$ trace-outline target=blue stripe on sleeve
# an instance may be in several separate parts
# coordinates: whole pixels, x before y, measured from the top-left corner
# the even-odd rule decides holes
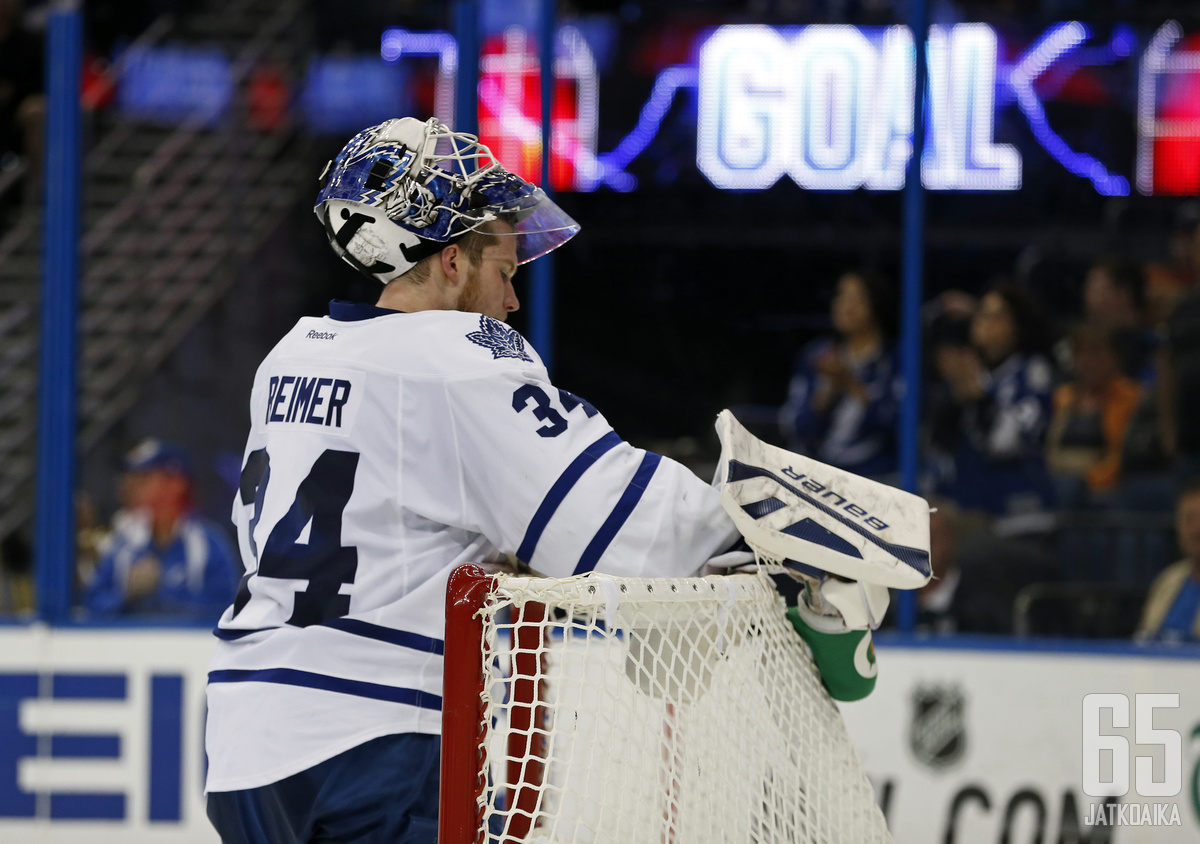
[[[215,637],[224,641],[235,641],[244,637],[269,630],[279,629],[275,627],[244,629],[231,629],[221,628],[219,625],[213,628],[212,632]]]
[[[351,618],[338,618],[326,621],[323,625],[343,632],[392,644],[423,652],[444,655],[444,641],[428,637],[408,631],[377,625]]]
[[[573,572],[579,574],[592,571],[611,542],[637,505],[656,470],[661,460],[661,455],[647,452],[633,478],[622,494],[613,510],[597,532],[585,550]]]
[[[516,555],[523,563],[529,564],[545,527],[565,497],[582,475],[589,468],[602,456],[622,441],[616,431],[610,431],[583,451],[568,467],[554,483],[542,501],[528,527],[525,535]]]
[[[424,691],[354,680],[288,668],[273,668],[253,670],[229,669],[209,671],[208,683],[259,682],[298,686],[409,705],[432,710],[441,711],[442,697]]]
[[[372,639],[422,652],[444,655],[444,641],[399,629],[377,625],[351,618],[335,618],[315,626],[332,628],[346,633]],[[212,631],[216,637],[225,641],[234,641],[253,634],[282,628],[275,627],[246,629],[225,629],[218,626]]]

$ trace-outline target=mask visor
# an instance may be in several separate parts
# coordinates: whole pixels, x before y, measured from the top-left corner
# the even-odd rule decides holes
[[[519,235],[517,251],[519,265],[527,263],[559,247],[580,231],[580,225],[547,196],[543,190],[537,187],[501,205],[492,206],[488,210],[493,213],[501,220],[513,226],[515,230],[492,232],[498,235]]]

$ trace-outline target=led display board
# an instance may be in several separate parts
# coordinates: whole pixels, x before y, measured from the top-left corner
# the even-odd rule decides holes
[[[595,150],[598,78],[589,43],[572,27],[562,27],[556,44],[554,134],[553,184],[560,189],[591,190],[601,186],[627,192],[638,185],[630,166],[654,140],[671,111],[696,105],[696,167],[717,189],[762,190],[787,177],[807,190],[900,190],[912,148],[912,108],[915,49],[908,27],[728,25],[698,35],[694,61],[661,67],[635,124],[608,153]],[[1099,42],[1087,24],[1072,21],[1051,25],[1022,47],[1003,43],[997,29],[983,22],[930,27],[927,44],[929,78],[922,183],[929,189],[948,191],[1012,191],[1021,188],[1027,153],[1037,150],[1103,195],[1128,195],[1132,162],[1113,161],[1068,139],[1071,127],[1057,126],[1046,108],[1078,72],[1085,77],[1095,68],[1126,62],[1122,71],[1136,67],[1137,35],[1121,23]],[[481,59],[480,114],[485,139],[514,158],[523,174],[536,176],[539,158],[540,106],[536,81],[539,70],[529,34],[516,25],[487,41]],[[1179,121],[1195,99],[1180,95],[1181,76],[1195,62],[1171,50],[1190,44],[1172,22],[1155,35],[1142,66],[1168,80],[1156,103],[1154,85],[1140,92],[1143,134],[1160,127],[1169,137],[1143,142],[1137,166],[1139,189],[1162,193],[1165,180],[1144,174],[1191,153],[1176,149],[1181,128],[1189,132],[1196,120]],[[385,34],[381,52],[387,62],[419,52],[431,55],[430,43],[452,38],[447,33],[418,33],[392,29]],[[1017,143],[998,141],[995,131],[1006,108],[1029,127]],[[1095,108],[1121,108],[1111,96]],[[439,69],[439,90],[448,71]],[[1174,122],[1162,123],[1163,108]]]
[[[820,25],[787,30],[761,26],[722,26],[704,43],[699,59],[698,166],[715,186],[746,190],[769,187],[786,174],[802,187],[822,190],[899,189],[912,151],[914,52],[912,33],[901,25],[880,30],[837,25]],[[1015,147],[994,141],[997,36],[986,24],[962,24],[949,28],[933,27],[929,39],[930,121],[922,174],[925,187],[949,190],[1014,190],[1021,185],[1022,160]]]
[[[534,39],[520,26],[509,26],[502,34],[485,39],[480,60],[479,103],[478,113],[480,138],[506,166],[522,177],[536,182],[541,181],[541,73]],[[550,181],[554,189],[592,190],[596,187],[597,71],[590,49],[575,27],[566,26],[559,28],[555,44],[554,81],[551,106],[552,139]]]
[[[524,178],[541,181],[541,101],[540,68],[535,41],[524,27],[513,25],[486,39],[481,49],[478,112],[480,138],[506,166]],[[591,191],[597,186],[596,149],[598,78],[595,62],[587,42],[574,26],[561,26],[556,35],[551,119],[553,128],[550,175],[551,186],[559,190]],[[388,64],[397,64],[407,57],[434,57],[437,61],[434,115],[449,125],[453,125],[455,76],[458,57],[454,37],[444,32],[414,32],[395,27],[385,30],[381,44],[381,56]]]
[[[352,135],[367,125],[376,124],[410,110],[411,105],[406,95],[406,76],[402,68],[392,68],[368,56],[322,56],[309,61],[304,87],[300,99],[307,125],[314,131]]]
[[[1169,21],[1156,31],[1141,58],[1138,94],[1138,141],[1136,175],[1137,187],[1143,194],[1200,195],[1200,35],[1186,36],[1177,22]]]
[[[220,50],[213,48],[172,47],[132,48],[121,57],[122,70],[117,91],[117,102],[122,111],[130,117],[164,123],[175,123],[190,120],[202,125],[214,124],[224,117],[233,101],[234,81],[229,61]]]
[[[660,66],[635,122],[608,151],[597,150],[600,77],[592,46],[579,27],[563,25],[555,40],[551,185],[559,190],[636,189],[635,165],[669,118],[696,119],[694,167],[718,189],[763,190],[786,178],[805,189],[893,191],[902,188],[912,148],[912,108],[915,49],[908,27],[728,25],[697,35],[690,61]],[[922,183],[932,190],[1002,192],[1020,189],[1034,155],[1040,179],[1057,166],[1103,195],[1150,194],[1193,195],[1200,193],[1200,36],[1186,34],[1174,20],[1140,34],[1120,23],[1100,38],[1082,21],[1052,24],[1029,41],[1006,42],[995,27],[982,22],[930,27],[927,44],[929,79]],[[436,62],[429,101],[435,114],[452,123],[455,77],[460,59],[453,35],[391,28],[383,33],[379,59],[315,57],[297,102],[316,131],[345,132],[406,109],[418,100],[409,92],[423,77],[397,65],[415,57]],[[479,122],[482,139],[522,176],[540,179],[541,141],[540,69],[532,36],[515,24],[485,38],[480,58]],[[227,112],[233,86],[228,60],[216,52],[149,47],[126,55],[117,101],[131,116],[172,121],[188,118],[214,122]],[[1085,123],[1101,118],[1119,137],[1098,137],[1052,107],[1071,86],[1094,85],[1102,95],[1086,105]],[[1121,89],[1136,90],[1136,107],[1122,96]],[[1103,77],[1092,71],[1108,66],[1117,68]]]
[[[786,174],[804,188],[826,190],[894,190],[902,187],[912,148],[912,106],[915,54],[911,32],[905,27],[870,28],[833,25],[798,27],[731,26],[718,28],[699,51],[697,164],[717,187],[740,189],[768,188]],[[1130,55],[1135,42],[1130,28],[1118,25],[1109,41],[1095,47],[1090,29],[1079,21],[1051,25],[1013,60],[1003,62],[999,33],[984,22],[930,27],[927,48],[929,76],[925,148],[922,163],[922,183],[929,189],[959,191],[1010,191],[1022,186],[1023,154],[1015,145],[995,141],[998,111],[1009,104],[1015,105],[1039,147],[1071,174],[1086,178],[1101,195],[1127,195],[1130,183],[1112,163],[1070,145],[1046,114],[1045,97],[1054,95],[1063,83],[1043,81],[1053,69],[1062,77],[1089,66],[1112,64]]]

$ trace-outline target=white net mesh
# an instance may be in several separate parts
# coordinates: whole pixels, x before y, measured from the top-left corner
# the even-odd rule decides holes
[[[484,823],[500,841],[593,842],[600,844],[726,844],[762,842],[867,844],[892,841],[839,715],[768,577],[754,574],[686,579],[623,579],[594,574],[562,580],[500,576],[484,609],[484,715],[488,786],[478,800]]]

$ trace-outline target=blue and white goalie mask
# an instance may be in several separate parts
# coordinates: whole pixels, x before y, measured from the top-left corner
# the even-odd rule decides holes
[[[518,236],[518,262],[524,264],[560,246],[579,231],[580,226],[536,186],[507,171],[474,135],[453,132],[435,118],[424,121],[408,117],[390,120],[360,132],[343,149],[322,175],[323,185],[314,208],[336,253],[359,271],[386,284],[411,269],[418,261],[497,219],[501,224],[486,228],[492,234]]]

